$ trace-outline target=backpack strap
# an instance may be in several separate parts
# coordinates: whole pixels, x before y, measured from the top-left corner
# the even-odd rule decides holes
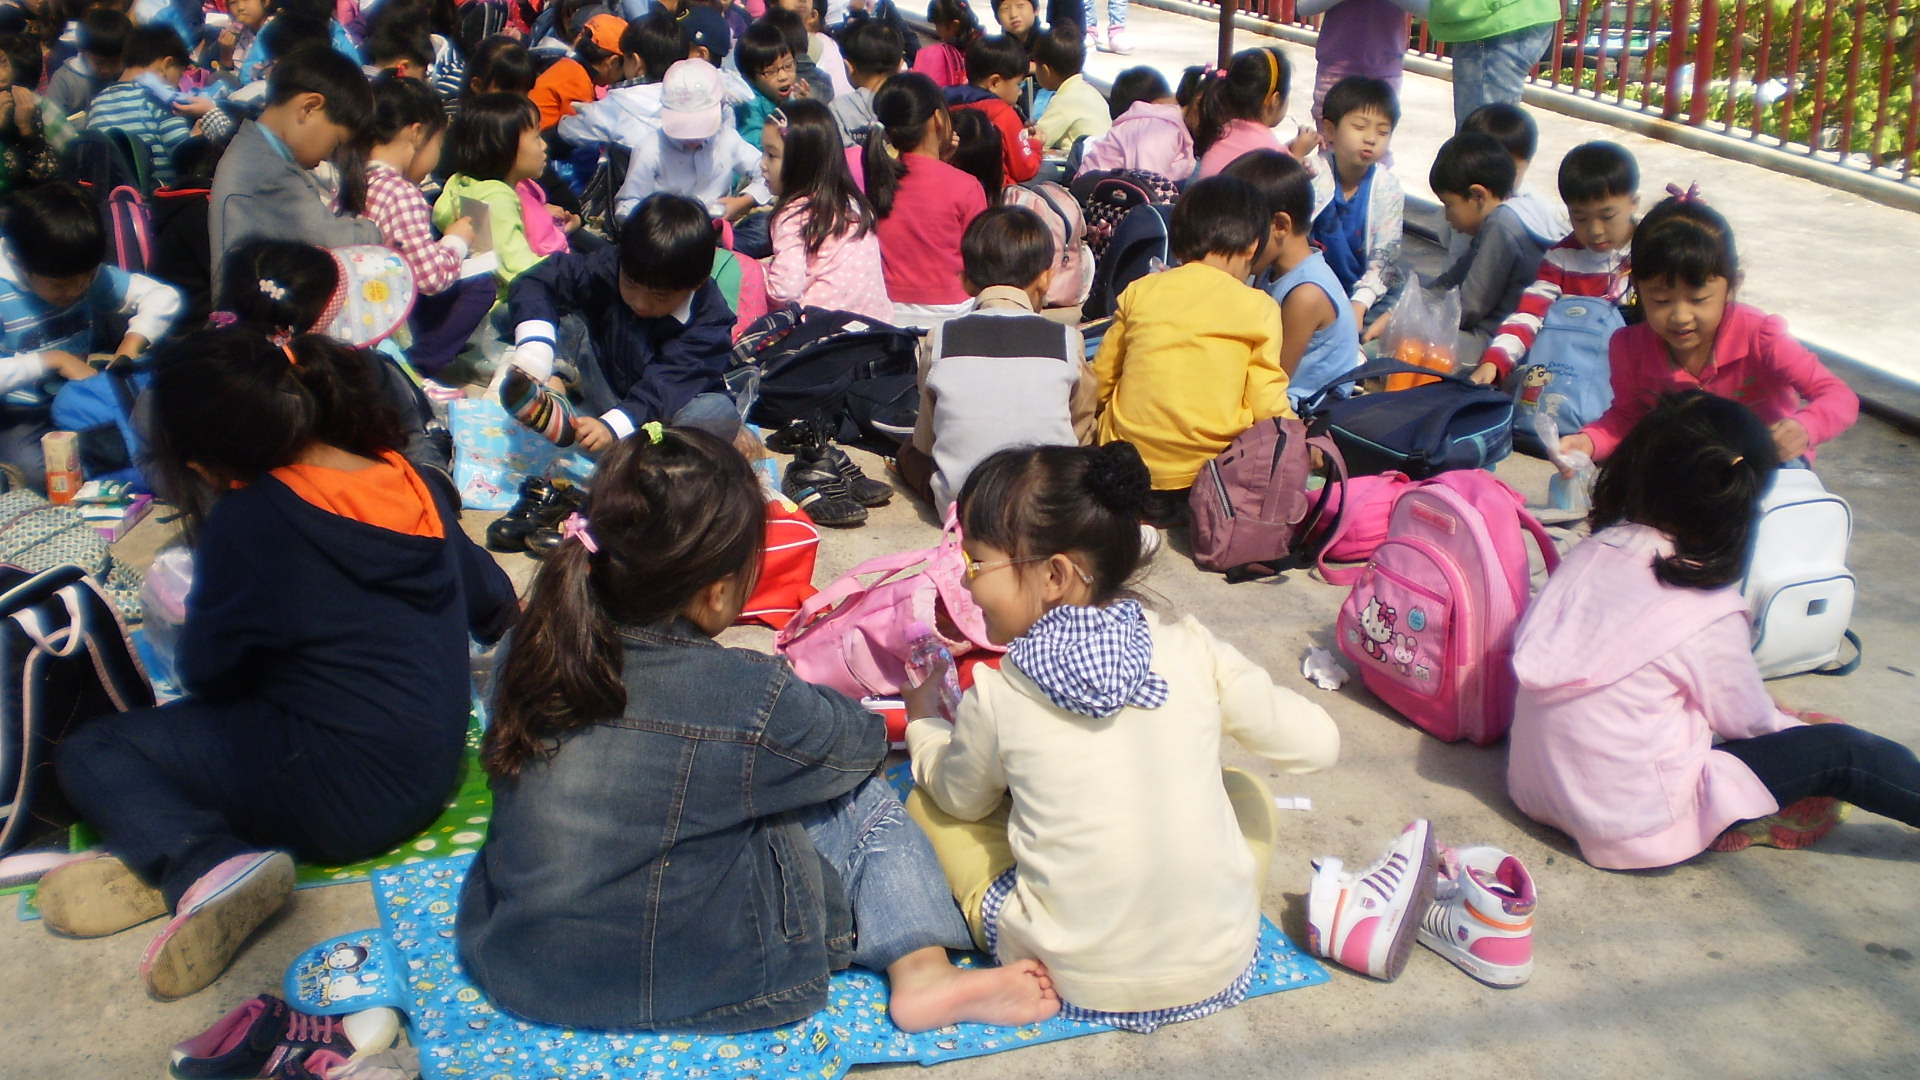
[[[1843,632],[1844,639],[1854,645],[1855,653],[1851,659],[1835,666],[1824,667],[1812,670],[1809,674],[1838,677],[1851,674],[1861,666],[1864,656],[1861,640],[1853,630],[1848,629]]]
[[[1558,549],[1543,526],[1534,515],[1523,507],[1516,507],[1516,513],[1520,524],[1524,530],[1532,536],[1543,557],[1546,570],[1550,574],[1558,568],[1560,561]]]

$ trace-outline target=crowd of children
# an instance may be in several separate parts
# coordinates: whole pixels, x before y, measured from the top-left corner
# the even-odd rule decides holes
[[[1262,782],[1219,765],[1221,732],[1286,772],[1331,766],[1340,742],[1332,720],[1191,619],[1150,613],[1130,588],[1205,465],[1253,425],[1294,411],[1356,367],[1407,287],[1459,289],[1462,373],[1483,384],[1509,378],[1566,296],[1619,307],[1626,325],[1609,344],[1613,405],[1553,448],[1603,462],[1588,539],[1551,579],[1519,636],[1510,784],[1521,810],[1572,835],[1595,866],[1654,867],[1747,841],[1775,814],[1801,839],[1832,827],[1835,799],[1920,823],[1920,766],[1906,749],[1846,725],[1801,723],[1767,701],[1733,592],[1757,500],[1776,466],[1805,466],[1857,417],[1858,400],[1772,317],[1742,303],[1732,227],[1691,189],[1641,211],[1638,164],[1610,141],[1578,146],[1557,164],[1559,210],[1526,185],[1536,133],[1517,105],[1479,108],[1441,148],[1427,179],[1455,236],[1441,277],[1416,285],[1400,265],[1405,197],[1391,167],[1406,12],[1386,0],[1330,3],[1310,126],[1282,140],[1293,72],[1279,47],[1245,49],[1221,69],[1126,70],[1105,96],[1084,73],[1089,48],[1128,53],[1124,0],[1065,11],[1002,0],[989,35],[964,0],[931,0],[925,45],[894,14],[816,3],[624,5],[231,0],[218,27],[129,20],[124,3],[96,0],[36,75],[10,58],[9,208],[0,230],[0,457],[36,475],[48,393],[96,374],[95,353],[142,358],[150,480],[185,512],[198,575],[178,654],[183,700],[81,727],[59,746],[60,780],[103,848],[47,873],[39,907],[56,932],[95,937],[170,915],[141,964],[148,990],[170,1000],[206,986],[292,888],[291,855],[336,863],[382,852],[437,815],[459,769],[469,705],[468,646],[512,629],[482,758],[494,787],[492,829],[463,886],[457,947],[475,981],[504,1009],[548,1024],[738,1031],[801,1020],[823,1006],[829,972],[854,963],[889,975],[892,1021],[907,1030],[1064,1016],[1145,1031],[1233,1006],[1248,990],[1275,822]],[[716,645],[753,590],[767,512],[727,374],[749,302],[920,329],[915,426],[893,462],[904,487],[959,522],[967,590],[1005,659],[949,710],[936,675],[904,688],[915,790],[904,804],[872,775],[887,749],[880,719],[763,654]],[[520,611],[502,571],[464,536],[419,385],[505,343],[495,393],[510,414],[599,465]],[[1166,263],[1119,289],[1104,325],[1050,300],[1066,255],[1048,199],[1075,196],[1036,180],[1111,179],[1165,193]],[[151,181],[152,222],[175,279],[115,266],[99,192],[12,167],[16,150],[58,140]],[[392,328],[353,320],[392,289],[349,268],[349,245],[382,247],[416,299]],[[1383,894],[1401,917],[1431,894],[1433,849],[1422,826],[1395,846],[1418,869]],[[825,525],[853,479],[836,463],[807,479],[807,504]],[[320,774],[355,776],[315,815],[305,794]],[[948,950],[983,948],[999,966],[955,968]],[[1370,948],[1399,950],[1412,926],[1396,924]]]

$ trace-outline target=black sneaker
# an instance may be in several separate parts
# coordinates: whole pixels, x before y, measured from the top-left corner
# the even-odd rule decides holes
[[[782,492],[807,512],[816,524],[827,527],[849,527],[863,524],[868,516],[867,509],[851,497],[845,479],[820,455],[806,453],[803,449],[787,466],[782,483]]]
[[[828,442],[823,449],[824,461],[840,475],[846,483],[850,497],[861,506],[871,508],[883,506],[889,503],[894,493],[892,486],[886,482],[868,477],[843,449]]]
[[[528,550],[531,536],[538,530],[555,528],[568,514],[578,511],[585,501],[585,492],[566,479],[550,480],[544,477],[531,476],[522,484],[520,498],[505,515],[488,526],[486,538],[488,549],[503,553],[524,552]]]

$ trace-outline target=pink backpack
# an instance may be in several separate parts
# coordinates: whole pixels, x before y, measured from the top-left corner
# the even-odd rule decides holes
[[[910,629],[917,624],[934,627],[956,659],[977,649],[1000,653],[1005,648],[989,643],[982,613],[964,585],[965,562],[954,513],[952,509],[939,547],[878,557],[863,563],[804,602],[776,639],[775,650],[786,657],[800,678],[858,698],[897,695],[905,684]],[[958,628],[960,639],[947,638],[944,629]],[[869,585],[861,579],[878,575]]]
[[[1511,724],[1516,692],[1511,660],[1514,631],[1530,597],[1530,571],[1523,533],[1532,535],[1550,572],[1559,563],[1556,549],[1517,491],[1482,470],[1456,470],[1408,486],[1393,505],[1386,537],[1362,569],[1338,616],[1336,634],[1341,650],[1358,665],[1363,682],[1385,703],[1424,730],[1446,741],[1466,739],[1483,746],[1503,736]]]
[[[1327,504],[1310,531],[1309,539],[1319,545],[1318,564],[1323,578],[1330,583],[1348,585],[1359,579],[1359,567],[1331,569],[1327,563],[1360,563],[1370,558],[1387,535],[1390,512],[1399,495],[1414,482],[1404,473],[1390,471],[1380,474],[1348,477],[1345,483],[1329,489],[1326,496]]]
[[[1026,184],[1008,185],[1003,192],[1003,203],[1032,210],[1048,228],[1054,240],[1056,256],[1051,280],[1045,298],[1045,307],[1077,307],[1085,302],[1092,289],[1095,260],[1087,241],[1087,223],[1081,206],[1067,189],[1056,183],[1044,181],[1032,181]]]

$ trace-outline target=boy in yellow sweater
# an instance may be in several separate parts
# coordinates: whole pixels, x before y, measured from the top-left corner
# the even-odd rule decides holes
[[[1217,175],[1191,185],[1174,208],[1169,228],[1169,249],[1182,265],[1137,280],[1119,297],[1114,320],[1093,361],[1099,389],[1098,441],[1126,440],[1137,446],[1151,473],[1153,493],[1147,520],[1168,527],[1184,519],[1187,493],[1200,469],[1239,435],[1263,419],[1293,415],[1287,398],[1288,378],[1280,363],[1281,319],[1279,306],[1265,293],[1245,284],[1267,237],[1268,210],[1258,191],[1239,179]]]

